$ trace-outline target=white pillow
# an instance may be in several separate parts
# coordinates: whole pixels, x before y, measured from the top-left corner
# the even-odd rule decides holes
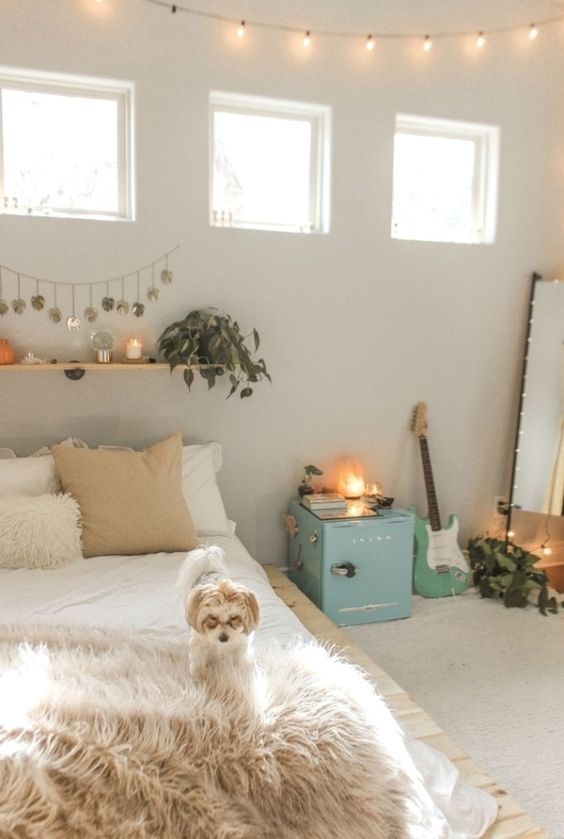
[[[55,467],[53,458],[50,454],[42,457],[26,457],[0,460],[0,497],[15,496],[37,496],[56,493],[60,491],[61,487]]]
[[[8,568],[47,569],[61,566],[82,558],[81,547],[81,519],[78,504],[70,495],[44,495],[35,497],[4,497],[0,499],[0,567]]]
[[[219,443],[212,442],[207,444],[184,446],[182,464],[182,491],[199,536],[214,535],[232,536],[234,531],[233,525],[228,519],[215,475],[220,470],[222,462],[221,447]]]

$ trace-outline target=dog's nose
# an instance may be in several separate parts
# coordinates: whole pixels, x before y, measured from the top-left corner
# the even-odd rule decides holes
[[[227,642],[229,638],[229,636],[225,633],[221,633],[219,636],[219,641],[222,642]]]

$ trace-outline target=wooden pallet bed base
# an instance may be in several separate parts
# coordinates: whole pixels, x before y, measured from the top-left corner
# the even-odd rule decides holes
[[[351,641],[346,632],[339,628],[321,611],[275,566],[267,564],[264,568],[274,590],[283,602],[292,609],[301,622],[318,640],[335,645],[347,659],[363,668],[379,691],[410,738],[421,740],[447,755],[456,766],[466,781],[493,794],[499,800],[500,808],[498,819],[488,832],[485,839],[546,839],[546,832],[537,826],[521,807],[463,752],[446,734],[425,711],[421,709],[385,671],[378,667],[372,659]]]

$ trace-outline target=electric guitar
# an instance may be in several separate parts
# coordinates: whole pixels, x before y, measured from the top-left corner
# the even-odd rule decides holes
[[[412,431],[419,440],[423,467],[428,506],[429,517],[425,520],[416,515],[415,534],[414,588],[417,593],[430,598],[459,594],[469,586],[471,577],[469,565],[458,545],[458,534],[459,526],[457,517],[451,514],[446,528],[442,528],[432,469],[427,437],[427,403],[419,403],[415,409],[412,426]]]

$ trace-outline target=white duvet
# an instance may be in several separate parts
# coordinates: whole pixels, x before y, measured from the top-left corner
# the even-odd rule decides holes
[[[136,556],[110,556],[85,559],[57,569],[36,571],[0,569],[0,620],[4,623],[45,623],[63,625],[85,625],[168,631],[186,629],[182,603],[174,586],[180,566],[187,555],[183,553],[165,553]],[[275,639],[284,644],[297,635],[309,637],[307,630],[274,593],[262,568],[249,554],[237,537],[208,537],[203,543],[220,545],[226,550],[226,559],[233,579],[245,585],[256,593],[262,605],[262,621],[255,642],[260,645]]]
[[[18,624],[84,625],[168,632],[186,629],[182,603],[174,584],[186,553],[162,554],[138,556],[113,556],[84,559],[64,567],[50,570],[0,569],[0,622]],[[413,758],[438,809],[448,818],[451,839],[472,839],[482,835],[496,817],[497,805],[492,797],[462,782],[456,769],[443,755],[418,742],[408,743]],[[203,543],[220,545],[226,551],[226,561],[232,578],[254,591],[259,598],[262,610],[262,622],[256,634],[255,642],[259,647],[273,641],[284,644],[297,637],[310,638],[308,631],[274,593],[262,568],[250,555],[236,537],[208,537]]]

